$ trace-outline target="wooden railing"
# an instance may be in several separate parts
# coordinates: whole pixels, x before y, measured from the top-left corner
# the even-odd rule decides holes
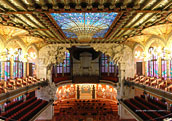
[[[40,87],[47,86],[48,84],[48,82],[46,81],[41,81],[39,82],[38,82],[34,84],[23,87],[13,90],[9,91],[10,92],[0,94],[0,104],[1,104],[7,101],[8,100],[13,99],[11,98],[15,98],[26,93],[30,92],[39,88]]]
[[[144,85],[137,83],[131,82],[126,80],[125,83],[126,85],[131,86],[135,86],[133,87],[138,88],[148,93],[150,93],[165,99],[171,101],[172,103],[172,95],[171,97],[172,94],[172,93],[171,93],[167,91],[166,91],[156,88]]]

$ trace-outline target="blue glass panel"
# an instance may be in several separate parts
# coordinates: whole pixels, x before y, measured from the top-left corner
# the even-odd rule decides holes
[[[118,13],[112,12],[110,13],[104,12],[100,13],[51,13],[51,15],[57,23],[62,30],[68,39],[69,38],[77,38],[76,34],[70,29],[74,28],[77,27],[77,28],[81,26],[93,26],[99,28],[99,31],[93,35],[93,38],[100,38],[104,37],[105,34],[108,30],[115,18],[116,18],[117,14]]]

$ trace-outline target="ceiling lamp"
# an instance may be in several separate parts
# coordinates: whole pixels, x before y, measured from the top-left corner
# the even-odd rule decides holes
[[[78,38],[79,42],[90,42],[94,34],[98,32],[103,29],[102,27],[102,29],[94,26],[86,25],[83,24],[83,25],[76,26],[72,28],[71,29],[70,31],[76,34]]]
[[[93,39],[91,38],[104,38],[104,36],[107,32],[112,23],[116,17],[117,15],[118,14],[113,12],[109,13],[103,12],[105,13],[51,13],[51,15],[57,23],[58,25],[62,30],[68,39],[69,38],[77,38],[79,42],[89,42]]]

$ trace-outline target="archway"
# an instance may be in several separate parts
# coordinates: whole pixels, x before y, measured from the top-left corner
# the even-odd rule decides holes
[[[37,66],[38,62],[38,53],[37,49],[33,44],[32,46],[30,46],[27,48],[27,52],[29,56],[28,61],[28,63],[29,67],[33,67],[31,68],[29,68],[29,72],[30,74],[29,75],[35,76],[39,74],[37,74],[38,72],[38,64]]]
[[[133,54],[134,52],[134,59],[135,69],[134,69],[136,74],[139,75],[144,75],[145,73],[144,58],[145,54],[144,56],[144,47],[142,45],[138,44],[134,47]]]

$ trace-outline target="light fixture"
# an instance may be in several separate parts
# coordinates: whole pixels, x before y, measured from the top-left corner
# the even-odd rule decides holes
[[[29,55],[29,59],[34,59],[34,61],[37,57],[37,56],[36,52],[30,52]]]
[[[135,58],[138,59],[144,59],[145,55],[144,52],[136,51],[134,55]]]
[[[10,60],[10,58],[18,57],[19,56],[19,61],[26,62],[27,62],[29,58],[30,60],[33,59],[35,60],[37,57],[37,56],[36,52],[30,52],[29,54],[27,53],[20,53],[20,52],[18,48],[14,49],[12,48],[8,48],[10,49],[4,48],[6,49],[2,49],[4,50],[0,52],[0,61],[5,61]],[[20,56],[18,55],[20,54]]]

